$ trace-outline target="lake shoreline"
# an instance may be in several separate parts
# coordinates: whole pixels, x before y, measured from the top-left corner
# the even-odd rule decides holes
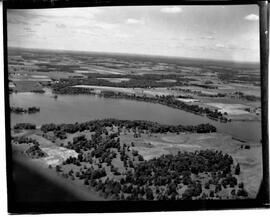
[[[188,125],[195,125],[203,123],[209,123],[215,126],[218,132],[227,133],[237,138],[257,142],[261,140],[260,121],[235,121],[224,123],[217,122],[202,116],[197,115],[177,109],[168,107],[164,105],[139,101],[123,99],[115,99],[103,98],[92,95],[77,95],[75,96],[59,95],[57,99],[52,98],[53,94],[47,91],[45,95],[37,95],[33,93],[19,93],[10,95],[11,104],[15,104],[17,106],[40,106],[40,112],[36,114],[24,115],[11,114],[11,126],[17,123],[29,122],[38,125],[50,123],[70,123],[81,122],[88,120],[110,118],[136,120],[145,120],[157,122],[164,124],[179,125],[177,124]]]

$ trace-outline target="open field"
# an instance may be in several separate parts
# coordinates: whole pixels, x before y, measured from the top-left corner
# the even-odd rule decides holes
[[[26,92],[39,91],[43,89],[43,86],[37,81],[31,81],[28,80],[24,81],[15,81],[13,82],[15,86],[14,90],[18,92]]]
[[[134,89],[130,88],[125,88],[113,87],[103,86],[87,85],[76,85],[72,87],[86,88],[98,90],[102,90],[111,91],[117,92],[130,93],[134,94],[135,93]]]
[[[113,83],[120,83],[125,81],[129,81],[131,79],[129,78],[97,78],[99,79],[106,80]]]
[[[45,79],[52,79],[56,80],[63,79],[67,79],[71,77],[76,77],[80,76],[82,78],[86,78],[86,76],[82,74],[79,73],[75,74],[75,73],[56,71],[49,70],[47,71],[24,71],[24,74],[17,74],[19,73],[13,74],[11,75],[11,79],[14,80],[19,80],[36,79],[42,81]]]
[[[225,112],[230,115],[237,115],[248,114],[249,112],[244,109],[246,109],[249,107],[241,104],[230,104],[214,103],[208,103],[209,106],[212,106],[218,108],[219,111],[223,113],[225,113]]]
[[[98,73],[106,75],[107,74],[119,75],[123,74],[123,71],[121,70],[109,68],[93,66],[88,66],[90,67],[81,67],[80,70],[75,70],[76,73],[84,73],[82,74],[87,73],[85,74],[90,73]]]
[[[141,155],[146,159],[151,159],[160,156],[164,154],[175,154],[179,151],[191,151],[211,149],[216,150],[220,150],[231,155],[240,164],[243,169],[243,173],[241,173],[241,181],[244,182],[253,198],[255,197],[262,179],[262,157],[261,153],[262,149],[260,144],[254,143],[247,143],[234,140],[231,136],[217,133],[213,133],[209,134],[183,134],[179,135],[171,134],[166,135],[156,134],[150,136],[144,135],[140,138],[135,139],[130,135],[124,136],[126,135],[121,136],[121,141],[128,143],[133,141],[135,145],[134,149],[138,150]],[[250,149],[240,148],[245,146],[246,145],[250,146]]]

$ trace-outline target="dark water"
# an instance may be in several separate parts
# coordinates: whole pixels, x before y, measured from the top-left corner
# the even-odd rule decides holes
[[[261,137],[261,127],[260,122],[241,122],[241,121],[226,123],[220,123],[207,118],[183,111],[167,107],[162,105],[123,99],[114,99],[102,98],[92,95],[79,95],[75,96],[69,95],[59,95],[57,99],[53,98],[49,91],[44,94],[24,93],[10,94],[10,101],[11,105],[24,107],[35,106],[40,107],[40,113],[28,115],[12,114],[11,117],[11,125],[22,122],[30,122],[39,125],[46,123],[69,123],[82,122],[94,119],[112,118],[138,120],[147,120],[154,121],[165,124],[171,124],[194,125],[202,123],[210,123],[217,127],[218,131],[229,134],[240,139],[254,141],[260,141]]]

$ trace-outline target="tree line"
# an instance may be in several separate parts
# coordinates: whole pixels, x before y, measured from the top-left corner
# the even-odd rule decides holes
[[[15,107],[11,106],[10,108],[10,112],[13,113],[20,114],[24,113],[28,113],[30,114],[40,112],[40,108],[38,107],[34,107],[36,106],[26,108],[20,107]]]
[[[46,133],[46,132],[51,131],[57,132],[72,133],[81,132],[85,130],[93,131],[98,132],[96,131],[101,131],[106,127],[111,127],[115,126],[121,128],[137,130],[144,130],[148,131],[152,133],[169,133],[167,132],[174,133],[186,132],[201,133],[207,133],[216,132],[216,127],[208,123],[204,124],[182,126],[184,125],[173,125],[161,124],[156,122],[141,120],[130,120],[108,119],[101,119],[99,120],[92,120],[87,122],[70,124],[56,124],[52,123],[48,124],[44,124],[41,126],[41,130]]]

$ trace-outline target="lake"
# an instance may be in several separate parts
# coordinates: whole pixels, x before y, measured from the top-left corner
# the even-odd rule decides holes
[[[260,141],[261,137],[261,123],[258,121],[245,121],[247,122],[238,121],[226,123],[222,123],[211,120],[205,117],[200,116],[180,110],[167,107],[167,106],[145,102],[136,101],[124,99],[115,99],[103,98],[93,95],[59,95],[56,100],[49,89],[44,94],[28,93],[17,93],[10,94],[10,102],[11,106],[27,107],[34,106],[40,107],[40,113],[30,114],[11,114],[11,126],[17,123],[25,122],[34,123],[37,125],[41,125],[47,123],[68,123],[83,122],[95,119],[111,118],[137,120],[147,120],[167,124],[195,125],[203,123],[209,123],[217,127],[218,132],[226,133],[243,140]]]

